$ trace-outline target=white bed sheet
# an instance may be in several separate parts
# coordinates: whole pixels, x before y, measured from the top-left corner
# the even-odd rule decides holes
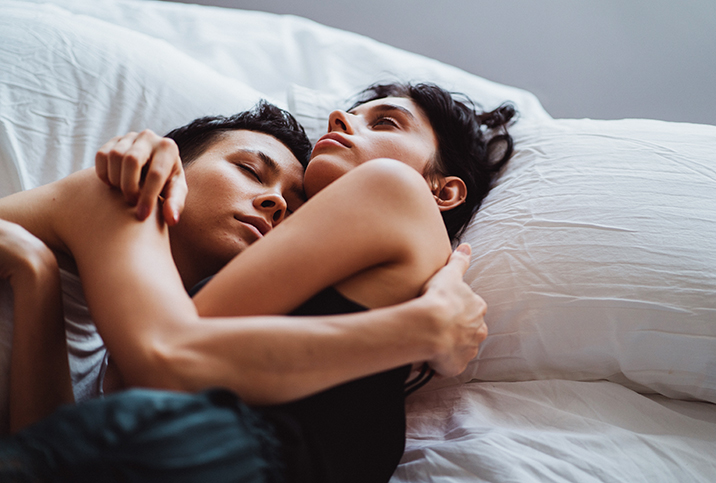
[[[716,414],[713,404],[673,400],[660,396],[644,396],[615,383],[548,380],[504,383],[473,383],[419,393],[408,399],[408,443],[402,462],[393,478],[392,483],[437,482],[463,483],[624,482],[636,483],[673,482],[712,482],[716,480]]]
[[[260,94],[295,112],[313,136],[324,128],[325,111],[375,80],[430,80],[474,97],[488,109],[511,99],[520,110],[520,121],[513,129],[520,160],[542,152],[537,139],[565,135],[564,122],[554,122],[531,93],[494,83],[443,64],[299,18],[153,1],[53,0],[49,6],[45,0],[0,0],[0,13],[29,4],[26,15],[56,17],[52,33],[66,39],[68,47],[89,32],[103,32],[99,40],[65,52],[77,66],[89,65],[81,52],[111,52],[111,56],[94,56],[94,68],[105,68],[104,72],[78,71],[77,81],[111,80],[92,92],[82,83],[85,95],[76,103],[72,85],[57,84],[41,105],[31,94],[36,73],[22,70],[26,63],[0,80],[11,83],[27,74],[27,98],[12,98],[12,108],[23,115],[5,119],[0,112],[0,169],[9,174],[0,180],[0,195],[32,187],[91,164],[95,148],[115,133],[149,126],[162,132],[199,115],[245,108]],[[410,397],[408,404],[408,449],[392,482],[499,482],[588,481],[716,482],[716,404],[642,395],[612,382],[542,381],[437,384]],[[709,128],[680,125],[685,140],[708,137]],[[56,66],[55,79],[73,74],[50,55],[43,62]],[[570,120],[578,134],[595,126]],[[0,94],[22,92],[0,82]],[[33,35],[17,24],[18,35]],[[61,29],[65,23],[73,26],[65,36]],[[163,85],[160,77],[178,81]],[[78,107],[60,111],[65,103]],[[640,129],[648,125],[632,123]]]

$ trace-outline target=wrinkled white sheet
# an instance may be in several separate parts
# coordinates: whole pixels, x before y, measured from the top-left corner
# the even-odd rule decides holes
[[[667,483],[697,482],[710,483],[716,480],[716,406],[710,403],[676,401],[660,396],[646,397],[615,383],[550,380],[506,383],[473,383],[414,394],[408,401],[408,439],[406,451],[392,483],[442,482],[459,483],[489,482],[494,483],[592,482]]]

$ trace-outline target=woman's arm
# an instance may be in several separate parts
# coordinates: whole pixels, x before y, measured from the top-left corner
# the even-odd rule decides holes
[[[416,297],[427,279],[446,263],[451,251],[449,242],[440,213],[423,177],[405,164],[392,160],[374,160],[357,167],[328,186],[258,242],[250,246],[223,269],[193,298],[201,315],[226,316],[288,313],[325,287],[334,286],[346,296],[369,308],[389,306]]]
[[[47,246],[20,226],[0,219],[0,277],[9,280],[14,293],[14,322],[10,380],[10,430],[14,432],[48,415],[61,404],[73,401],[66,346],[59,274],[57,263],[54,256]]]

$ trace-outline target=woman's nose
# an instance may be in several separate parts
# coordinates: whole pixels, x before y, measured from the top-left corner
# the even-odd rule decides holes
[[[337,130],[343,132],[347,134],[353,134],[354,127],[351,122],[351,115],[341,110],[334,110],[329,116],[329,121],[328,132],[336,131]]]
[[[274,193],[267,194],[257,199],[255,204],[257,210],[266,214],[269,222],[274,226],[281,222],[285,217],[287,206],[286,202],[283,197]]]

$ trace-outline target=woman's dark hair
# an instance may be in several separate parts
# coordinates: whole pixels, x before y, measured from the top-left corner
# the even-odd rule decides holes
[[[489,113],[478,111],[472,101],[464,95],[455,94],[430,83],[410,84],[373,84],[358,95],[359,100],[352,108],[367,102],[388,97],[410,98],[426,115],[437,138],[438,149],[435,158],[427,165],[428,172],[422,174],[428,179],[435,175],[456,176],[462,179],[468,188],[465,202],[456,208],[442,213],[450,240],[459,239],[491,187],[493,179],[508,161],[513,151],[513,141],[506,128],[516,113],[515,107],[507,102]]]
[[[309,161],[312,147],[303,128],[290,113],[262,100],[252,109],[228,117],[222,116],[210,116],[197,119],[186,125],[169,132],[166,136],[174,140],[178,146],[183,165],[186,168],[212,145],[219,140],[224,133],[236,130],[248,130],[271,135],[287,147],[302,165],[305,169]]]

